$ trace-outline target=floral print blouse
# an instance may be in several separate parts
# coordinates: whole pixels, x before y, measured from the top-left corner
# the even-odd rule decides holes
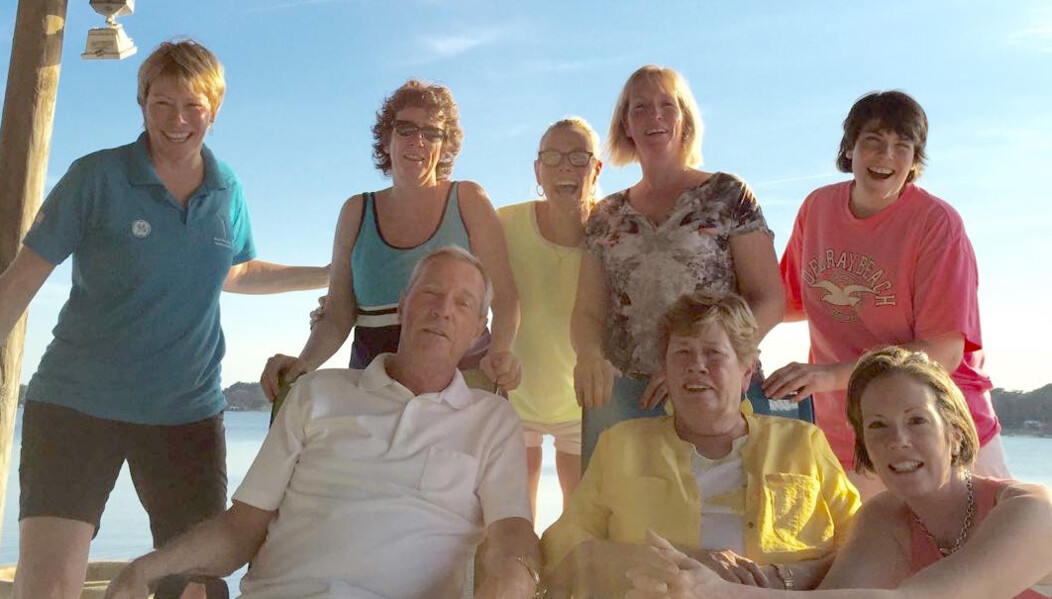
[[[659,323],[666,310],[682,295],[700,290],[712,292],[739,291],[730,248],[730,238],[757,231],[773,236],[748,185],[735,175],[718,172],[701,184],[682,192],[665,222],[657,224],[631,206],[626,189],[602,199],[594,208],[585,227],[585,243],[588,250],[602,262],[609,294],[603,354],[628,378],[646,378],[662,366]]]

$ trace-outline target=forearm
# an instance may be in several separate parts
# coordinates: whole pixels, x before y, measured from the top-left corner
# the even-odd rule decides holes
[[[520,322],[519,302],[517,296],[506,297],[495,297],[491,308],[493,313],[490,352],[496,352],[509,351],[516,336]]]
[[[571,341],[574,349],[579,358],[587,356],[602,356],[602,339],[603,327],[601,319],[594,310],[574,310],[571,320]]]
[[[30,302],[54,268],[53,265],[28,248],[23,248],[5,271],[0,276],[0,342],[5,342],[12,329],[25,312]]]
[[[0,342],[5,342],[15,325],[25,312],[33,296],[37,290],[21,284],[5,273],[0,279]]]
[[[346,341],[355,322],[355,311],[351,310],[349,315],[325,313],[312,328],[308,339],[298,357],[305,361],[311,370],[317,369],[336,353]]]
[[[761,339],[772,329],[783,320],[785,313],[785,306],[784,297],[779,287],[776,292],[772,292],[756,295],[752,297],[746,296],[745,298],[756,319],[758,326],[758,338]]]
[[[902,344],[902,347],[912,350],[925,352],[929,357],[937,362],[949,372],[953,372],[958,368],[964,357],[964,339],[961,333],[951,333],[924,339],[918,339],[908,343]]]
[[[793,563],[781,564],[781,567],[788,570],[793,580],[793,585],[796,590],[809,590],[817,588],[828,571],[836,554],[831,553],[828,555],[818,559],[800,561]]]
[[[506,518],[492,524],[488,527],[482,555],[483,596],[504,596],[510,593],[526,596],[532,595],[536,581],[535,577],[541,570],[541,561],[537,538],[529,521],[523,518]]]
[[[329,281],[329,267],[290,266],[255,260],[234,266],[223,287],[225,291],[246,294],[270,294],[291,291],[314,289],[325,287]]]
[[[163,548],[136,559],[132,565],[141,569],[147,581],[152,583],[167,575],[174,574],[196,574],[220,577],[228,575],[247,563],[255,555],[265,538],[267,525],[274,514],[250,506],[236,505],[217,517],[201,523]],[[246,516],[245,509],[255,512]]]

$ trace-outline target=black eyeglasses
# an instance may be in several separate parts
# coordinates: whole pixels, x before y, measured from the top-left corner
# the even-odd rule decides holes
[[[558,166],[562,161],[565,156],[569,164],[575,167],[583,167],[588,165],[593,157],[593,153],[588,151],[576,150],[564,153],[558,150],[551,149],[538,152],[538,158],[542,164],[551,167]]]
[[[438,143],[446,140],[446,131],[440,128],[429,126],[419,126],[411,121],[395,120],[393,130],[401,137],[409,138],[415,135],[419,132],[423,139],[431,143]]]

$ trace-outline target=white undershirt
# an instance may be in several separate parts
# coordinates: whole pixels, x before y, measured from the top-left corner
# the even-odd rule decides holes
[[[701,497],[701,548],[715,550],[729,549],[739,554],[744,554],[744,507],[745,479],[740,451],[749,436],[745,435],[733,441],[731,451],[727,456],[715,460],[707,458],[694,451],[691,457],[691,470]]]

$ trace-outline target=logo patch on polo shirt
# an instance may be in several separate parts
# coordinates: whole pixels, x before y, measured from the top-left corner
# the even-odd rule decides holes
[[[152,228],[148,221],[140,219],[133,222],[131,226],[131,231],[134,236],[138,238],[144,238],[150,235]]]

